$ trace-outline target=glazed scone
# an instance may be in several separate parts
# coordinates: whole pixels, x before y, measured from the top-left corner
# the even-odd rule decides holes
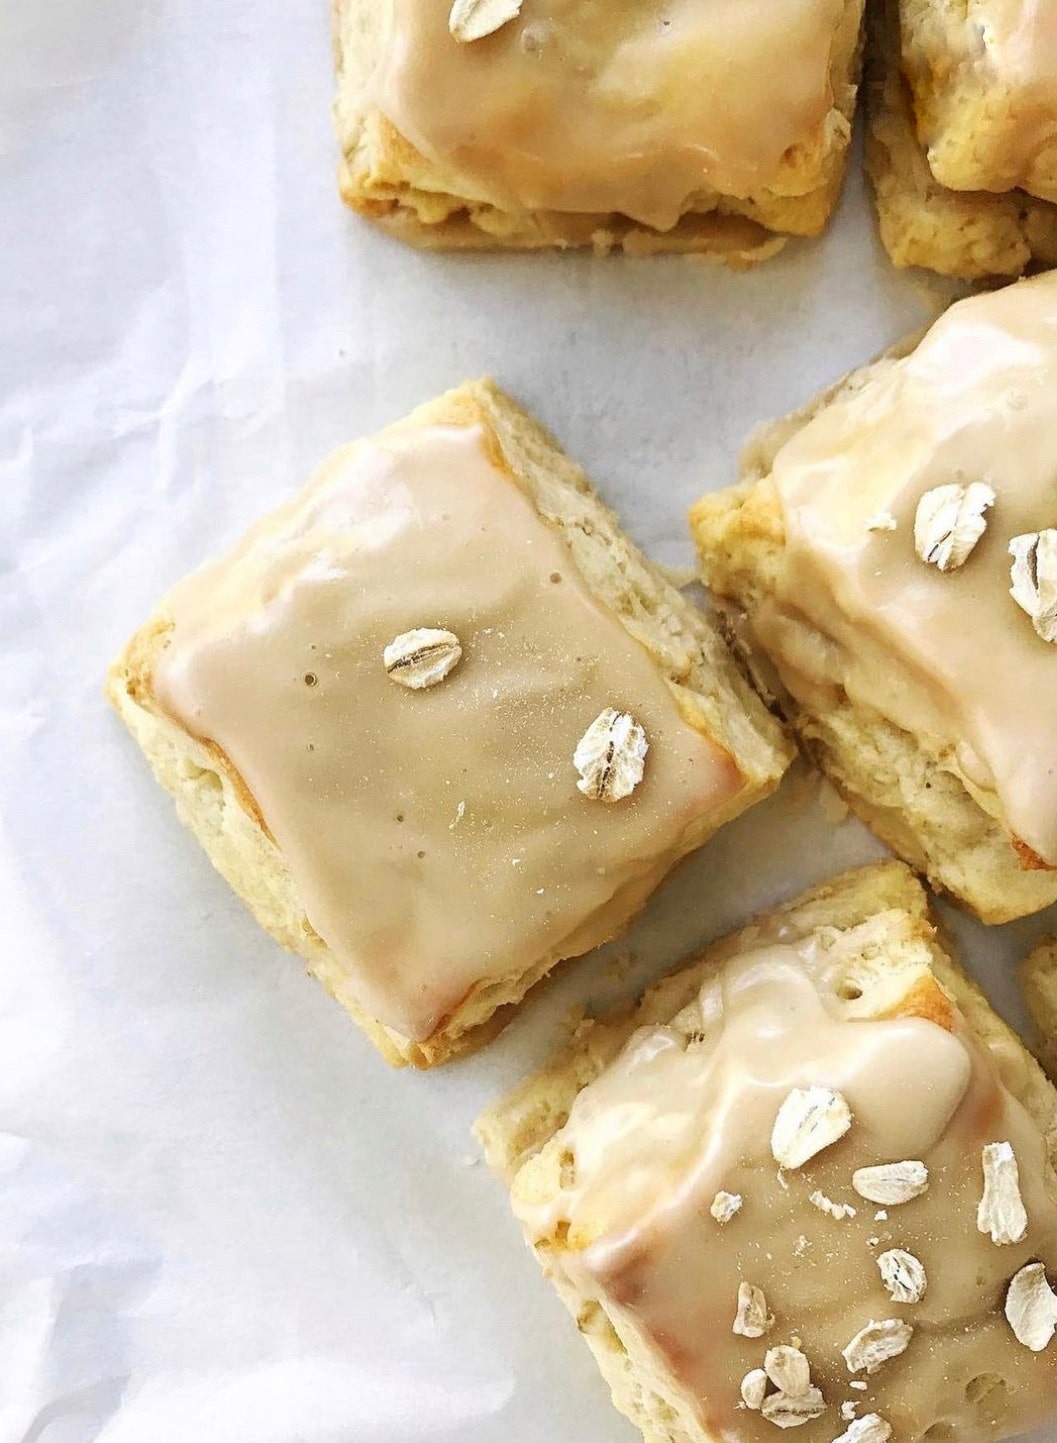
[[[775,253],[785,235],[815,235],[824,228],[840,192],[859,75],[862,0],[675,0],[659,10],[652,0],[416,0],[333,0],[338,89],[335,115],[342,155],[340,186],[347,203],[405,241],[421,246],[534,248],[583,246],[632,252],[685,251],[746,265]]]
[[[702,498],[692,511],[691,524],[706,581],[737,609],[749,652],[766,658],[777,675],[775,691],[803,744],[861,817],[893,850],[989,923],[1036,912],[1057,898],[1057,648],[1040,633],[1048,628],[1012,597],[1012,541],[1043,532],[1043,586],[1048,588],[1047,542],[1057,521],[1057,273],[955,304],[910,354],[888,358],[851,376],[808,411],[763,432],[745,454],[740,485]],[[928,507],[973,483],[958,524],[960,543],[971,542],[974,524],[982,534],[965,557],[944,557],[943,515],[924,521]]]
[[[1035,1031],[1035,1051],[1051,1079],[1057,1078],[1057,938],[1050,936],[1040,941],[1024,959],[1019,969],[1019,979],[1024,997]]]
[[[900,28],[903,71],[913,97],[914,111],[930,169],[940,184],[953,190],[1002,192],[1019,189],[1045,200],[1057,201],[1057,11],[1050,0],[978,0],[968,7],[964,0],[900,0]]]
[[[938,941],[921,887],[901,863],[885,863],[837,879],[710,948],[701,959],[654,986],[629,1018],[581,1024],[569,1051],[481,1119],[477,1131],[491,1165],[510,1186],[514,1214],[597,1358],[619,1407],[652,1443],[763,1443],[792,1425],[804,1443],[1001,1439],[1057,1416],[1053,1335],[1057,1302],[1034,1263],[1057,1269],[1057,1096],[1041,1070]],[[1020,1299],[1035,1287],[1042,1308],[1028,1345]]]
[[[231,552],[178,585],[126,647],[109,674],[108,694],[214,863],[270,934],[302,957],[392,1062],[429,1066],[485,1035],[499,1008],[516,1001],[554,965],[617,935],[679,858],[776,785],[790,758],[790,745],[741,677],[713,627],[634,548],[576,467],[544,431],[490,383],[465,384],[373,438],[335,452],[296,498],[261,520]]]
[[[882,242],[896,266],[924,266],[946,276],[971,280],[1018,276],[1029,270],[1057,265],[1057,205],[1039,196],[1052,195],[1053,152],[1024,146],[1027,129],[994,93],[1002,84],[980,55],[970,58],[991,24],[989,11],[1005,36],[1015,8],[1026,30],[1043,26],[1046,31],[1031,56],[1038,65],[1053,45],[1051,5],[1025,6],[1012,0],[985,0],[969,14],[950,0],[877,0],[868,19],[866,164],[873,184]],[[1033,194],[1021,187],[1031,181],[1034,160],[1048,154],[1052,183]],[[1049,130],[1057,127],[1057,83],[1048,83]],[[962,112],[973,114],[972,127],[963,129]],[[995,44],[992,60],[996,63],[1007,46]],[[934,136],[931,146],[920,137]]]

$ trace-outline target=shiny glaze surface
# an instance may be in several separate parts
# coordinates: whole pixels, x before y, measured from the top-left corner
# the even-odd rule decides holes
[[[769,944],[735,956],[705,982],[698,999],[667,1025],[640,1029],[615,1062],[581,1092],[553,1146],[562,1149],[564,1186],[546,1204],[519,1203],[520,1215],[536,1238],[566,1235],[555,1260],[584,1293],[601,1298],[710,1432],[729,1441],[773,1439],[776,1425],[740,1405],[739,1382],[779,1342],[802,1347],[827,1406],[823,1416],[796,1429],[804,1443],[828,1443],[848,1426],[839,1413],[844,1401],[889,1420],[896,1440],[918,1439],[939,1422],[957,1439],[1016,1433],[1052,1415],[1057,1398],[1057,1353],[1034,1355],[1016,1341],[1001,1312],[1006,1285],[1019,1266],[1038,1257],[1057,1264],[1057,1188],[1038,1128],[1001,1082],[995,1060],[949,1006],[950,1029],[915,1014],[868,1021],[861,1002],[845,1000],[840,953],[828,940]],[[837,1089],[852,1108],[851,1130],[799,1170],[781,1173],[769,1151],[776,1111],[792,1088],[817,1085]],[[1013,1143],[1030,1223],[1023,1243],[999,1247],[977,1229],[982,1146],[1003,1139]],[[915,1331],[905,1354],[886,1363],[857,1391],[840,1351],[869,1320],[903,1318]],[[899,1160],[923,1160],[929,1169],[928,1191],[908,1203],[879,1208],[860,1197],[851,1184],[854,1169]],[[891,1247],[908,1250],[924,1264],[929,1284],[921,1303],[895,1304],[883,1286],[876,1259]],[[741,1282],[761,1288],[776,1321],[764,1337],[750,1340],[731,1331]],[[720,1189],[743,1196],[743,1207],[724,1225],[710,1216],[710,1204]],[[857,1209],[854,1217],[834,1219],[808,1201],[814,1190]]]
[[[1016,535],[1057,525],[1057,278],[1051,275],[957,304],[938,321],[914,352],[857,392],[824,408],[778,452],[771,471],[783,511],[785,538],[772,595],[753,617],[754,628],[791,692],[812,708],[824,710],[842,692],[916,734],[935,759],[954,762],[983,807],[1042,858],[1057,864],[1057,647],[1042,640],[1010,596],[1009,539]],[[989,482],[997,495],[985,533],[963,567],[944,573],[918,559],[913,543],[914,515],[921,496],[935,486],[977,480]],[[885,511],[896,519],[895,530],[869,530],[870,519]]]
[[[741,790],[743,780],[728,755],[687,723],[653,660],[585,586],[559,533],[545,522],[513,479],[493,465],[479,427],[410,429],[336,454],[295,500],[261,522],[227,557],[191,577],[171,594],[173,630],[155,677],[156,701],[190,730],[220,748],[247,788],[292,872],[307,916],[348,972],[358,998],[373,1014],[415,1040],[429,1036],[477,984],[516,975],[544,959],[578,955],[618,931],[679,855],[709,830],[709,817]],[[631,797],[611,805],[580,795],[572,759],[576,742],[606,705],[633,711],[650,741],[644,779]],[[440,685],[412,692],[386,675],[382,649],[398,635],[418,627],[447,627],[462,642],[463,660]]]
[[[388,35],[372,86],[373,101],[419,151],[451,167],[476,194],[506,209],[623,214],[660,230],[672,227],[698,194],[752,195],[775,181],[789,148],[817,143],[833,100],[830,77],[834,53],[855,43],[844,0],[549,0],[525,0],[520,16],[482,40],[460,44],[448,33],[449,0],[393,0]],[[814,173],[801,183],[808,190],[820,182]]]

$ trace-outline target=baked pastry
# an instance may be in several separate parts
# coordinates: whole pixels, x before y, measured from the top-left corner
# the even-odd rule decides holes
[[[1035,1052],[1050,1078],[1057,1078],[1057,937],[1049,936],[1039,941],[1022,962],[1019,971],[1020,984],[1034,1029]]]
[[[808,751],[857,813],[893,850],[989,923],[1036,911],[1057,899],[1057,660],[1039,595],[1010,596],[1020,571],[1031,593],[1032,535],[1042,535],[1040,584],[1049,594],[1049,546],[1057,521],[1053,479],[1057,456],[1057,273],[960,302],[948,311],[909,355],[894,354],[852,375],[806,411],[762,432],[746,450],[741,484],[700,499],[690,519],[706,581],[733,604],[734,622],[750,654],[769,663],[774,694]],[[1022,559],[1009,555],[1015,537]]]
[[[721,0],[674,0],[660,12],[652,0],[623,0],[598,6],[578,0],[333,0],[338,86],[336,123],[343,156],[339,181],[345,201],[401,239],[420,246],[525,248],[591,246],[598,250],[695,252],[742,265],[780,250],[783,235],[815,235],[824,228],[840,190],[858,82],[862,0],[786,0],[735,6]]]
[[[456,389],[375,437],[335,452],[297,497],[261,520],[231,552],[178,585],[128,644],[110,672],[108,694],[210,857],[266,930],[302,957],[392,1062],[431,1066],[496,1028],[499,1008],[516,1001],[559,960],[579,955],[619,932],[679,858],[776,785],[792,754],[778,726],[746,686],[714,628],[635,549],[577,468],[545,432],[490,383]]]
[[[1045,1273],[1057,1267],[1057,1096],[1037,1065],[942,946],[929,920],[925,894],[904,865],[890,862],[838,878],[710,948],[701,959],[657,984],[629,1017],[581,1023],[567,1052],[481,1119],[477,1131],[491,1165],[510,1185],[513,1211],[607,1378],[616,1404],[652,1443],[765,1443],[789,1426],[804,1443],[884,1443],[888,1439],[997,1440],[1057,1414],[1053,1335],[1057,1304]]]
[[[1029,269],[1057,265],[1057,83],[1057,23],[1050,0],[982,0],[969,7],[954,0],[877,0],[870,17],[866,88],[868,120],[866,159],[874,187],[882,241],[898,266],[922,265],[947,276],[971,279],[1018,276]]]

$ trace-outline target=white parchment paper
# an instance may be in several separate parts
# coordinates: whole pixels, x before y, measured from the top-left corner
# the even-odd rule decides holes
[[[490,371],[555,429],[653,556],[676,565],[690,560],[683,512],[699,490],[728,482],[743,437],[929,315],[928,293],[882,264],[857,179],[832,235],[742,277],[690,262],[424,256],[401,249],[343,211],[336,194],[326,0],[1,0],[0,30],[0,1443],[622,1443],[637,1435],[612,1411],[591,1359],[518,1238],[500,1189],[477,1164],[468,1126],[483,1104],[544,1058],[572,1004],[615,996],[604,955],[568,968],[485,1055],[431,1076],[390,1073],[337,1006],[258,930],[199,853],[100,696],[105,662],[165,587],[296,485],[327,451],[470,375]],[[729,828],[676,875],[614,954],[630,954],[626,992],[747,914],[879,849],[857,826],[828,822],[809,785],[794,777],[777,799]],[[973,963],[1004,1012],[1016,1013],[1009,963],[1046,920],[989,932],[959,923]]]

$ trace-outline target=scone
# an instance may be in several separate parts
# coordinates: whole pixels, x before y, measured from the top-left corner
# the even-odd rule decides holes
[[[429,1066],[485,1035],[499,1008],[515,1002],[559,960],[582,954],[620,931],[679,858],[775,786],[791,756],[782,732],[744,683],[714,628],[633,548],[584,476],[544,431],[488,382],[454,390],[378,436],[335,452],[294,500],[265,517],[228,554],[178,585],[128,644],[110,672],[108,694],[211,859],[269,933],[302,957],[392,1062]]]
[[[969,279],[1017,276],[1030,269],[1057,265],[1057,24],[1057,11],[1048,0],[981,0],[969,7],[961,0],[876,0],[868,22],[866,158],[874,187],[882,241],[897,266],[923,266],[948,276]]]
[[[1057,574],[1057,278],[1054,273],[952,306],[909,356],[893,355],[849,377],[807,411],[763,431],[744,456],[742,484],[702,498],[690,515],[705,580],[732,605],[732,623],[750,657],[769,663],[771,689],[805,746],[863,820],[902,857],[988,922],[1007,921],[1057,901],[1057,631],[1047,618]]]
[[[1035,1031],[1035,1051],[1051,1079],[1057,1079],[1057,937],[1050,936],[1040,941],[1024,959],[1019,970],[1020,984]]]
[[[509,1183],[514,1213],[599,1363],[618,1405],[653,1443],[767,1443],[788,1427],[805,1443],[999,1439],[1057,1415],[1056,1300],[1045,1275],[1057,1267],[1057,1095],[1036,1064],[937,940],[921,887],[900,863],[887,863],[839,878],[710,948],[701,959],[653,987],[630,1018],[581,1024],[569,1051],[479,1121],[478,1131],[491,1165]]]
[[[778,0],[748,5],[722,0],[605,0],[333,0],[338,89],[335,116],[342,153],[340,184],[345,201],[401,239],[420,246],[526,248],[592,246],[599,250],[696,252],[742,265],[760,260],[780,249],[784,235],[815,235],[825,227],[841,186],[859,73],[862,0]]]

